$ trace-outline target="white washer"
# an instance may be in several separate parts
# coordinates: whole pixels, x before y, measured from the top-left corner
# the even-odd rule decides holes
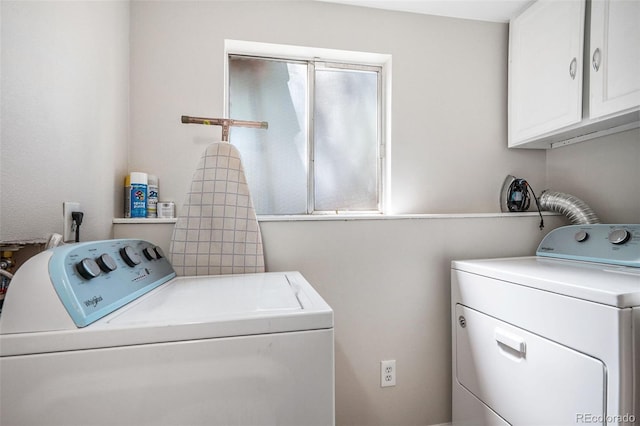
[[[542,240],[535,257],[527,257],[460,261],[452,261],[452,365],[453,425],[564,425],[587,424],[630,425],[640,421],[640,225],[599,225],[566,226],[552,231]]]
[[[111,240],[63,246],[41,253],[23,265],[10,283],[0,322],[0,425],[257,425],[334,425],[334,342],[332,310],[299,272],[197,277],[175,277],[172,267],[158,248],[142,240]]]

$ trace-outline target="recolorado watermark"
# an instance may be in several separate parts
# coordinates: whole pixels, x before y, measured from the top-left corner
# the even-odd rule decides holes
[[[626,424],[624,423],[633,424],[636,420],[636,416],[632,414],[616,415],[596,415],[589,413],[576,413],[576,423],[589,424],[593,423],[600,424]]]

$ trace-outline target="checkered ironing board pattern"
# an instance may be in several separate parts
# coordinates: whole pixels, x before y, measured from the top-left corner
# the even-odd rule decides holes
[[[170,249],[170,260],[177,274],[185,276],[248,273],[264,272],[264,260],[261,234],[238,150],[231,143],[217,142],[209,145],[199,161],[188,192],[174,229]]]

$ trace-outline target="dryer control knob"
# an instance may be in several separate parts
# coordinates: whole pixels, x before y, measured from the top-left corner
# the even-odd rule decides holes
[[[586,231],[582,230],[581,230],[577,232],[574,237],[577,242],[582,242],[586,241],[589,237],[589,235]]]
[[[117,265],[113,257],[106,253],[104,253],[97,258],[96,261],[102,271],[107,272],[111,272],[117,269]]]
[[[84,278],[89,280],[98,276],[101,272],[101,270],[97,263],[93,259],[85,258],[76,264],[76,268],[79,274]]]
[[[629,240],[631,236],[630,232],[628,230],[624,229],[614,229],[609,233],[608,237],[609,241],[613,244],[619,245],[623,244]]]
[[[131,246],[126,246],[120,250],[120,254],[127,265],[133,267],[141,263],[142,259],[134,250]]]

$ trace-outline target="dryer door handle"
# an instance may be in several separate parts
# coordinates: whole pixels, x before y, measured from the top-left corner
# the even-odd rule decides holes
[[[524,357],[526,350],[526,344],[525,339],[513,333],[504,330],[500,328],[495,328],[495,338],[498,343],[499,344],[507,347],[518,353],[520,356]]]

